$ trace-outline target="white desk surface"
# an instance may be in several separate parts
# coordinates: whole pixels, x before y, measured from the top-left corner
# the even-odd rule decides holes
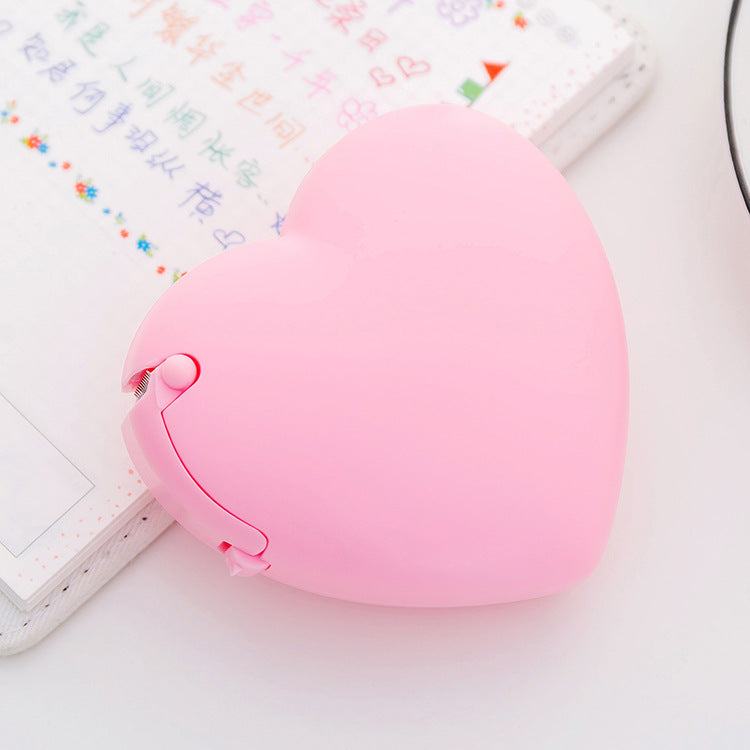
[[[230,580],[219,558],[175,526],[60,628],[31,651],[0,661],[0,744],[7,748],[170,747],[195,748],[608,748],[749,748],[750,716],[747,705],[750,660],[750,223],[730,163],[722,112],[722,54],[730,0],[622,0],[652,34],[660,59],[655,86],[642,104],[567,172],[602,236],[621,294],[629,337],[632,385],[631,426],[624,486],[612,537],[600,566],[586,582],[566,595],[514,605],[451,611],[404,611],[363,607],[312,596],[263,579]]]

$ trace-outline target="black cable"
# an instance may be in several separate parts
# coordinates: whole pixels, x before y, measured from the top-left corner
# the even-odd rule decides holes
[[[730,16],[726,40],[724,60],[724,106],[726,125],[730,151],[735,171],[746,206],[750,212],[750,188],[744,174],[739,156],[736,137],[734,129],[731,99],[731,59],[737,20],[740,10],[741,0],[733,0]]]

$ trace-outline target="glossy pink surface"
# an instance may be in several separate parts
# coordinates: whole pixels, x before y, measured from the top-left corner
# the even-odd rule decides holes
[[[150,393],[165,385],[157,373],[125,422],[126,441],[139,471],[157,496],[185,527],[216,548],[235,547],[269,565],[264,575],[321,594],[380,604],[452,606],[507,601],[544,595],[569,587],[591,571],[603,551],[615,511],[623,464],[627,425],[627,356],[621,310],[609,267],[592,225],[565,180],[530,143],[490,117],[462,108],[437,104],[387,114],[347,136],[316,163],[296,193],[280,238],[230,250],[192,270],[158,301],[138,331],[125,364],[124,385],[132,388],[140,373],[175,354],[188,354],[200,367],[197,380],[162,409]]]

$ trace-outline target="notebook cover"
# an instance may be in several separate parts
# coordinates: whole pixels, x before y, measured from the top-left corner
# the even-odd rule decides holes
[[[172,523],[172,519],[154,499],[143,510],[114,536],[76,568],[58,588],[33,609],[23,612],[0,593],[0,656],[19,652],[37,643],[66,619],[140,552],[152,542]],[[645,94],[654,72],[655,64],[653,49],[643,29],[621,13],[618,6],[605,0],[595,0],[597,4],[610,14],[637,42],[634,62],[555,132],[536,144],[558,168],[565,169],[614,124]]]
[[[174,521],[152,498],[141,512],[140,512],[82,563],[47,597],[29,611],[21,611],[5,595],[0,595],[0,655],[10,655],[23,650],[37,643],[60,624],[164,531]]]
[[[654,49],[645,30],[622,12],[620,6],[607,0],[594,0],[599,6],[617,20],[619,25],[636,40],[634,62],[554,133],[536,144],[559,169],[564,170],[634,106],[644,96],[654,75],[656,62]]]

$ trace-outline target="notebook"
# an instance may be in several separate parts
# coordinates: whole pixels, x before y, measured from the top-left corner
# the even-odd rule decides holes
[[[154,300],[198,263],[233,246],[279,235],[294,189],[319,155],[349,132],[387,111],[419,103],[448,102],[492,114],[532,140],[562,169],[643,92],[651,67],[645,42],[635,26],[595,0],[118,0],[105,4],[73,0],[24,4],[0,0],[0,162],[5,183],[2,216],[4,244],[0,257],[0,586],[0,651],[31,639],[23,629],[41,636],[170,523],[131,466],[118,429],[133,397],[119,392],[120,369],[134,331]]]

